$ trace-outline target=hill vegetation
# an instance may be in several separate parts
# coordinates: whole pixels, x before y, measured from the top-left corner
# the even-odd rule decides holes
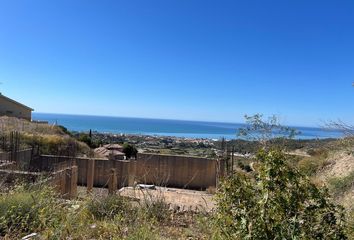
[[[44,154],[65,155],[85,155],[90,153],[90,148],[84,143],[77,140],[71,136],[69,131],[67,131],[65,127],[53,125],[51,125],[44,123],[29,122],[29,121],[11,117],[0,117],[0,137],[4,143],[5,142],[9,141],[11,131],[20,133],[20,142],[22,148],[31,147],[39,147],[40,153]]]

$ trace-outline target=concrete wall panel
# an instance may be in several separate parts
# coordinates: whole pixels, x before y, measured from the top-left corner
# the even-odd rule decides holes
[[[111,170],[112,168],[116,169],[116,174],[118,187],[131,186],[134,182],[152,184],[163,186],[198,189],[205,189],[209,187],[215,187],[217,183],[217,177],[218,161],[211,159],[169,155],[147,154],[138,154],[137,160],[128,161],[124,160],[90,159],[95,161],[94,166],[94,170],[93,183],[94,187],[107,187]],[[78,158],[51,156],[45,155],[34,161],[35,166],[42,171],[51,171],[54,167],[64,163],[76,164],[78,167],[78,185],[87,185],[87,175],[89,158]]]

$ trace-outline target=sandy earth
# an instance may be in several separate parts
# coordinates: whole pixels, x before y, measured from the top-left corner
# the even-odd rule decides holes
[[[151,201],[162,199],[167,203],[170,204],[171,208],[178,211],[197,211],[195,212],[204,211],[211,211],[215,206],[213,195],[201,191],[197,191],[182,189],[170,188],[158,187],[154,190],[146,189],[136,189],[129,187],[120,189],[119,191],[120,195],[135,198],[140,200],[140,201],[144,200]]]
[[[146,189],[141,189],[130,187],[126,187],[117,191],[117,194],[134,199],[137,201],[141,201],[145,200],[150,201],[154,201],[162,199],[168,204],[170,205],[170,208],[176,211],[190,211],[199,212],[206,211],[208,212],[214,209],[215,205],[214,196],[203,191],[197,191],[184,189],[168,188],[162,187],[158,187],[154,190]],[[93,194],[99,196],[107,196],[109,191],[105,188],[93,188]],[[79,196],[84,197],[86,194],[86,187],[78,187],[78,192]]]

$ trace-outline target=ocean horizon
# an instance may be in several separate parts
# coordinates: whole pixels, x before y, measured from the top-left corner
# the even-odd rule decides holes
[[[241,123],[214,122],[202,121],[180,120],[158,119],[145,118],[123,117],[82,115],[45,113],[38,113],[34,112],[32,116],[33,120],[40,121],[47,121],[51,124],[56,124],[64,126],[71,131],[86,132],[90,130],[102,133],[125,134],[145,135],[178,137],[191,138],[196,138],[219,139],[223,137],[228,140],[237,138],[237,130],[246,125]],[[295,137],[298,139],[313,139],[336,138],[342,137],[342,133],[339,131],[313,127],[293,127],[301,133]]]

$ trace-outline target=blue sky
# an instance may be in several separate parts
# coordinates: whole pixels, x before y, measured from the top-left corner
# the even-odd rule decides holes
[[[0,92],[28,105],[41,112],[161,118],[237,122],[242,122],[244,114],[262,113],[279,115],[284,123],[293,125],[316,126],[323,121],[340,119],[354,124],[354,89],[351,85],[354,79],[354,1],[263,1],[223,1],[193,0],[89,1],[85,0],[37,1],[0,0]]]

